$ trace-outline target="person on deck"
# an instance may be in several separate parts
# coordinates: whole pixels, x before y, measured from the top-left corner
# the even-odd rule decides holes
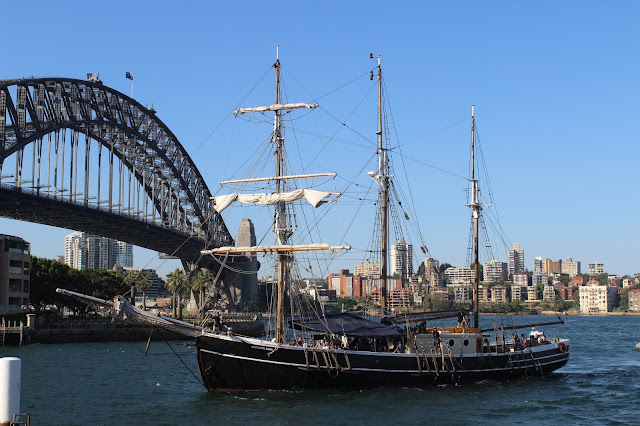
[[[514,348],[514,350],[518,350],[522,349],[522,345],[520,340],[517,334],[513,334]]]
[[[532,347],[533,345],[543,333],[539,331],[536,330],[533,326],[529,336],[531,343]]]
[[[524,333],[522,333],[520,339],[521,344],[522,348],[525,348],[527,345],[527,339],[525,337]]]
[[[400,339],[396,343],[394,351],[394,353],[405,353],[405,346]]]
[[[440,352],[440,348],[441,340],[440,334],[436,327],[434,327],[433,330],[432,335],[433,333],[433,337],[435,352],[438,353]]]
[[[460,310],[459,310],[457,318],[457,328],[468,328],[469,326],[466,318],[464,313],[462,309]]]

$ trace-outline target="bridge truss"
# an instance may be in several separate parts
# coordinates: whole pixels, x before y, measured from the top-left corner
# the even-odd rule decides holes
[[[204,248],[233,245],[233,239],[220,216],[211,206],[209,189],[189,155],[169,128],[157,117],[155,112],[129,97],[99,82],[62,78],[31,78],[0,81],[0,215],[7,217],[88,232],[116,239],[179,257],[184,262],[208,266],[199,251]]]

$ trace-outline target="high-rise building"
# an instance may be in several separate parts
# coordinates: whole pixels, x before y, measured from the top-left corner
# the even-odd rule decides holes
[[[425,259],[425,277],[426,281],[430,286],[435,287],[440,287],[443,285],[441,276],[439,270],[439,261],[430,257]]]
[[[524,265],[524,251],[520,249],[520,243],[513,243],[513,249],[509,250],[508,255],[508,274],[512,275],[518,272],[522,272],[525,270]]]
[[[412,264],[413,260],[412,245],[405,242],[405,240],[399,240],[396,244],[392,245],[391,256],[391,275],[399,275],[403,281],[413,274]]]
[[[603,274],[605,273],[604,264],[600,263],[597,261],[593,262],[595,263],[590,263],[588,266],[588,273],[591,275],[596,275]]]
[[[71,267],[79,270],[90,269],[111,269],[116,265],[129,268],[133,267],[133,248],[132,244],[82,232],[75,232],[65,236],[65,249],[64,262]]]
[[[581,265],[579,261],[573,261],[572,258],[567,258],[562,264],[561,270],[562,274],[567,274],[572,278],[580,274],[581,274]]]
[[[533,272],[544,272],[544,265],[543,261],[541,257],[534,257],[534,263]]]
[[[544,262],[544,272],[546,272],[547,276],[550,277],[554,275],[555,274],[560,275],[562,272],[562,260],[560,259],[553,261],[552,260],[547,258]]]
[[[502,282],[506,280],[507,276],[508,267],[507,263],[498,261],[497,259],[491,259],[490,261],[483,264],[483,282],[487,283],[496,282]]]

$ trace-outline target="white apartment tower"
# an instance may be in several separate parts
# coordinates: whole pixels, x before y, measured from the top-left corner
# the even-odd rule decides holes
[[[522,272],[525,270],[524,265],[524,251],[520,249],[520,243],[513,243],[513,249],[509,250],[508,255],[508,272],[511,276],[518,272]]]
[[[133,267],[133,246],[129,243],[122,242],[99,236],[80,232],[75,232],[65,236],[65,249],[64,262],[72,268],[81,270],[88,269],[112,269],[117,264],[123,267]]]
[[[391,275],[397,274],[402,278],[407,278],[412,275],[413,271],[412,266],[413,260],[412,245],[407,243],[402,239],[392,246],[391,255]]]
[[[544,272],[544,271],[543,267],[544,263],[543,259],[540,257],[534,257],[534,265],[533,272]]]

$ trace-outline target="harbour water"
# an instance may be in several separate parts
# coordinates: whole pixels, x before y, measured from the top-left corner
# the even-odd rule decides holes
[[[381,388],[358,391],[268,391],[227,394],[208,394],[199,382],[194,346],[187,342],[152,342],[147,356],[143,355],[146,343],[35,344],[22,347],[0,347],[0,356],[16,356],[22,359],[22,412],[30,413],[33,424],[100,425],[145,424],[293,424],[303,423],[358,424],[617,424],[638,424],[640,415],[636,400],[640,387],[640,351],[635,346],[640,340],[639,316],[565,316],[566,324],[542,327],[548,337],[555,335],[571,338],[571,358],[566,366],[549,376],[502,383],[484,382],[461,386],[443,386],[423,389],[409,388]],[[504,318],[504,325],[551,321],[553,317],[519,317]],[[501,317],[484,317],[480,327],[490,327]]]

